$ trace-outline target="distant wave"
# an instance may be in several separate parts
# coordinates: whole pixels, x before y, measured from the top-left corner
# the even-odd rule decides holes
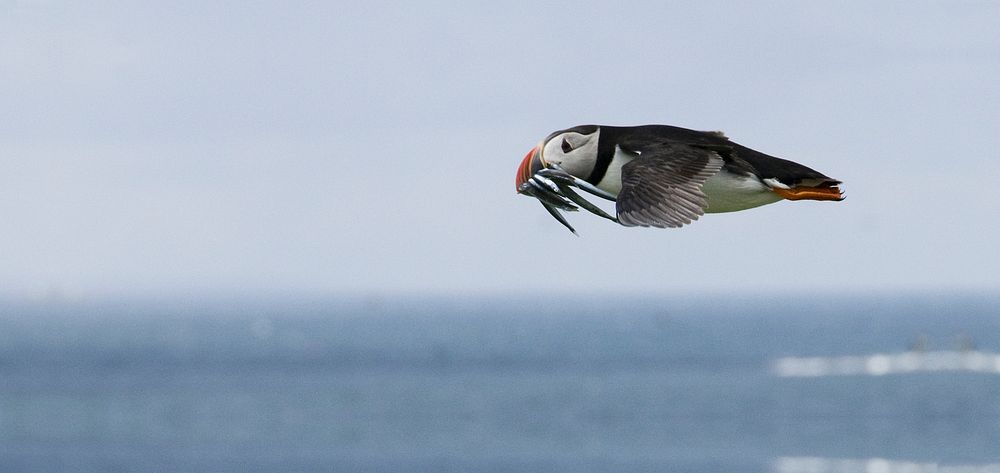
[[[771,370],[774,375],[780,377],[812,377],[861,375],[876,376],[920,372],[958,371],[994,374],[1000,375],[1000,354],[977,351],[931,351],[925,352],[912,351],[892,354],[876,354],[864,356],[818,357],[784,357],[773,360]]]
[[[880,458],[860,459],[845,459],[814,457],[780,457],[772,462],[771,469],[772,473],[1000,473],[1000,463],[983,464],[949,465],[892,460]]]

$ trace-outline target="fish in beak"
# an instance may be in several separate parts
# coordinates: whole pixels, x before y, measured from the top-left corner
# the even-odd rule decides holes
[[[613,221],[618,222],[616,218],[608,214],[579,195],[570,186],[576,186],[600,197],[614,201],[613,196],[570,174],[555,164],[547,165],[542,156],[542,144],[540,144],[526,154],[518,168],[515,178],[516,189],[517,193],[535,197],[552,216],[573,233],[578,234],[558,210],[577,211],[579,206],[595,214]]]

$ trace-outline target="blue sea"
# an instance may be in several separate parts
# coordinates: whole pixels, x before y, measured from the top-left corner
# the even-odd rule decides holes
[[[770,296],[598,297],[309,297],[0,301],[0,472],[764,472],[791,473],[1000,472],[1000,363],[1000,296],[985,294],[890,294],[797,296],[776,294]]]

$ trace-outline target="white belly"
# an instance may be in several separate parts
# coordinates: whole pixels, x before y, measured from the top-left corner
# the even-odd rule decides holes
[[[723,170],[708,179],[703,186],[708,202],[706,213],[718,213],[738,211],[756,207],[776,202],[783,198],[777,194],[755,177],[735,174]]]

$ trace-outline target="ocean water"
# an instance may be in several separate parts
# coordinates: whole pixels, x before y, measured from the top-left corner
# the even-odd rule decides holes
[[[318,298],[0,302],[0,471],[63,472],[528,472],[668,471],[813,473],[1000,472],[1000,360],[1000,296],[887,294],[866,296],[593,298]]]

